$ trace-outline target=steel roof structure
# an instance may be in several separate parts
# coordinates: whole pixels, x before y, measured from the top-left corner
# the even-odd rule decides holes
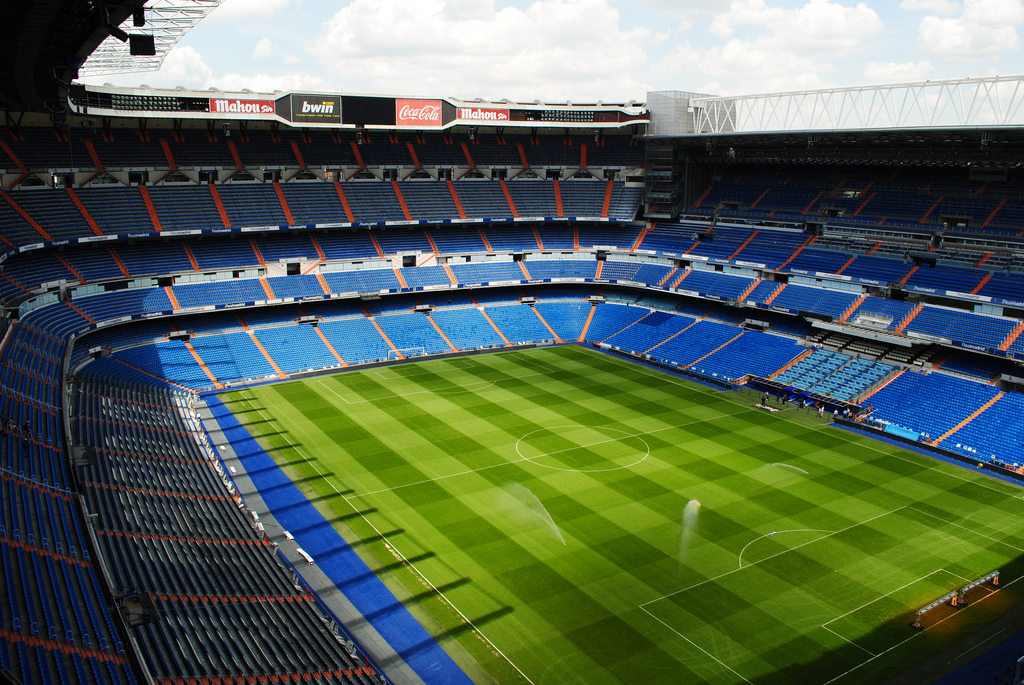
[[[901,129],[999,128],[1024,126],[1024,75],[1015,75],[928,81],[897,84],[826,89],[727,97],[700,97],[689,100],[695,128],[689,134],[780,133]]]
[[[223,2],[223,0],[152,0],[145,5],[145,28],[135,28],[131,16],[118,27],[126,33],[146,33],[154,36],[156,51],[155,56],[132,56],[129,51],[129,45],[109,35],[90,56],[79,70],[80,75],[96,75],[153,71],[158,70],[167,54],[185,34]]]

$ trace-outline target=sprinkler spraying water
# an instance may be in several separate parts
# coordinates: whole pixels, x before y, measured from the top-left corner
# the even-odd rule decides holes
[[[502,487],[504,492],[521,504],[525,512],[528,512],[528,517],[540,521],[564,546],[566,543],[559,529],[545,507],[531,490],[519,483],[512,483]]]
[[[681,526],[681,530],[679,544],[678,557],[680,564],[685,563],[685,559],[690,540],[697,527],[698,513],[701,506],[700,502],[696,500],[690,500],[687,504],[684,509]]]

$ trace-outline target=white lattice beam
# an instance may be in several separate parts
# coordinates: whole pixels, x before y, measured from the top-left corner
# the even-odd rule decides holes
[[[120,28],[127,33],[153,34],[156,50],[156,56],[131,56],[128,45],[109,35],[89,57],[79,71],[82,76],[122,73],[128,73],[158,70],[167,54],[185,34],[219,5],[224,0],[151,0],[145,7],[146,26],[141,28],[133,27],[131,16],[121,24]]]
[[[730,97],[706,97],[692,100],[697,133],[829,131],[868,129],[1024,126],[1024,75],[930,81],[876,86],[854,87]]]

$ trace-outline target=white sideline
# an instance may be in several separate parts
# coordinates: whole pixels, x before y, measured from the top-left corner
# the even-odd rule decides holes
[[[271,428],[275,429],[303,459],[308,465],[312,467],[323,480],[327,482],[355,513],[374,530],[378,538],[384,542],[392,552],[402,563],[410,568],[447,604],[456,612],[467,625],[498,654],[502,657],[531,685],[535,685],[531,679],[503,652],[459,609],[410,561],[398,549],[364,514],[352,504],[348,497],[340,491],[333,481],[327,478],[315,463],[311,462],[290,440],[285,434],[276,429],[271,421],[260,409],[256,408],[251,399],[246,399],[252,409],[259,413]]]
[[[821,685],[829,685],[876,659],[882,656],[948,620],[953,617],[958,615],[958,613],[951,613],[946,617],[938,621],[921,630],[916,630],[907,638],[893,645],[887,649],[842,673]],[[970,604],[962,610],[967,611],[973,606],[983,601],[989,597],[999,592],[998,588],[989,594]],[[1024,577],[1024,575],[1004,584],[1000,588],[1009,586]]]
[[[647,610],[642,604],[640,608],[647,614],[663,625],[671,631],[729,671],[750,685],[754,685],[750,681],[729,666],[678,631]]]
[[[850,644],[860,649],[873,657],[878,656],[857,643],[829,628],[829,624],[833,623],[859,610],[936,574],[936,573],[943,572],[961,579],[966,582],[970,580],[943,568],[939,568],[932,572],[918,578],[873,599],[822,624],[821,627],[836,636]]]
[[[972,528],[969,528],[942,518],[934,514],[916,508],[911,505],[907,505],[908,508],[916,512],[933,518],[944,523],[961,529],[969,532],[977,536],[985,538],[991,541],[1008,547],[1016,551],[1024,553],[1024,549],[1013,545],[1001,540],[993,538]]]
[[[859,442],[857,446],[866,448],[892,458],[919,466],[946,476],[987,489],[1008,497],[1024,500],[1024,494],[1012,494],[985,484],[977,479],[971,479],[957,475],[954,469],[943,470],[929,465],[926,461],[918,462],[887,452],[879,447],[876,440],[869,439],[862,446]],[[726,390],[712,391],[696,384],[685,384],[675,379],[666,373],[650,370],[644,366],[639,364],[635,367],[646,375],[661,379],[672,384],[707,395],[717,394]],[[847,444],[854,443],[853,435],[838,430],[835,435]],[[786,416],[784,412],[776,418],[791,423],[799,423]],[[812,428],[816,430],[824,430],[829,428],[830,424],[823,424]],[[1020,490],[1020,488],[1007,483],[1008,488]],[[924,456],[923,460],[932,459]],[[805,424],[799,424],[806,428]],[[751,407],[750,411],[754,411]]]

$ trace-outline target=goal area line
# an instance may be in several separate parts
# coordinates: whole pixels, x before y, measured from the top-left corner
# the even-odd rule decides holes
[[[991,573],[979,579],[972,580],[945,568],[938,568],[860,605],[821,624],[821,628],[864,654],[864,660],[822,684],[829,685],[846,677],[870,663],[900,647],[921,634],[962,613],[955,611],[917,630],[908,622],[906,627],[909,635],[880,651],[876,650],[884,645],[876,645],[875,652],[837,631],[843,629],[835,624],[839,621],[913,586],[941,574],[946,574],[950,581],[944,585],[956,592],[968,587],[972,588],[983,587],[987,593],[962,608],[970,608],[1024,577],[1019,577],[992,588],[981,585],[980,581],[989,577]],[[658,616],[653,605],[670,598],[751,568],[769,560],[853,529],[889,515],[908,509],[923,514],[908,504],[832,532],[769,556],[641,604],[638,608],[702,654],[715,662],[730,673],[747,683],[752,682],[724,659],[715,654],[715,649],[702,646],[682,629],[666,616]],[[923,605],[906,603],[903,609],[912,616]],[[735,642],[730,636],[723,636],[738,647],[744,649],[742,642]],[[941,591],[933,595],[937,598]]]

